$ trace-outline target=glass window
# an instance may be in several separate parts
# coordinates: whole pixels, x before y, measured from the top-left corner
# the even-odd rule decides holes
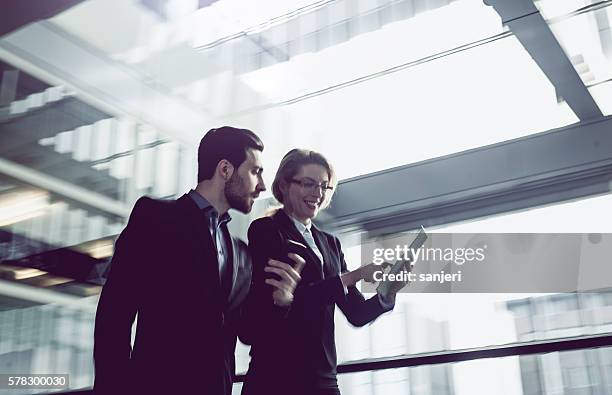
[[[336,334],[339,359],[343,361],[366,358],[505,344],[521,341],[539,340],[610,332],[612,328],[612,310],[608,307],[609,289],[594,293],[560,294],[416,294],[399,293],[394,310],[378,318],[372,325],[357,329],[350,326],[338,308],[336,314]],[[458,233],[515,232],[523,233],[540,232],[610,232],[612,224],[605,217],[596,213],[611,211],[612,203],[612,194],[558,204],[441,226],[429,231]],[[358,268],[361,258],[360,246],[354,243],[355,235],[345,238],[345,255],[350,268]]]

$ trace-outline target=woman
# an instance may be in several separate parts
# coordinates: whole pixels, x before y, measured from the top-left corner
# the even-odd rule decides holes
[[[277,394],[339,395],[336,374],[336,353],[334,335],[334,311],[337,304],[352,325],[363,326],[393,308],[395,294],[383,298],[378,295],[366,300],[355,286],[358,281],[372,275],[372,270],[358,270],[348,273],[340,243],[337,238],[316,228],[310,221],[329,204],[337,180],[332,167],[320,153],[294,148],[283,158],[272,186],[274,196],[283,206],[274,215],[256,220],[251,225],[248,232],[249,244],[253,257],[253,284],[247,307],[246,341],[251,344],[251,360],[242,395]],[[306,261],[301,274],[301,280],[295,290],[293,303],[288,307],[274,306],[271,296],[275,274],[281,274],[273,267],[265,267],[270,258],[286,261],[287,252],[298,252]]]

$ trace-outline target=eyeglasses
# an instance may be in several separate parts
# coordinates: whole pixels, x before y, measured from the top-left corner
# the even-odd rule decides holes
[[[334,188],[327,183],[329,182],[323,182],[319,183],[312,179],[308,178],[305,178],[301,180],[294,179],[289,180],[293,183],[299,184],[306,192],[316,193],[318,189],[322,189],[321,190],[323,194],[330,192],[332,192]]]

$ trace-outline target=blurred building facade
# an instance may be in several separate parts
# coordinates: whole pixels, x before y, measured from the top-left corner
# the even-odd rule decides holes
[[[602,292],[578,294],[564,294],[515,300],[507,302],[508,309],[514,313],[518,340],[522,341],[580,335],[583,327],[591,327],[595,333],[608,333],[612,325],[612,291],[607,290]],[[550,354],[542,356],[520,356],[520,364],[523,394],[612,394],[612,351],[609,347]]]

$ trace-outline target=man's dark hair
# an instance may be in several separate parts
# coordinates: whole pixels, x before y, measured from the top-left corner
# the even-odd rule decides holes
[[[241,129],[228,126],[221,127],[209,130],[200,141],[198,152],[198,183],[204,180],[211,179],[218,164],[223,159],[227,160],[237,169],[246,159],[246,149],[251,148],[262,152],[264,147],[262,142],[257,135],[250,130],[246,129]]]

